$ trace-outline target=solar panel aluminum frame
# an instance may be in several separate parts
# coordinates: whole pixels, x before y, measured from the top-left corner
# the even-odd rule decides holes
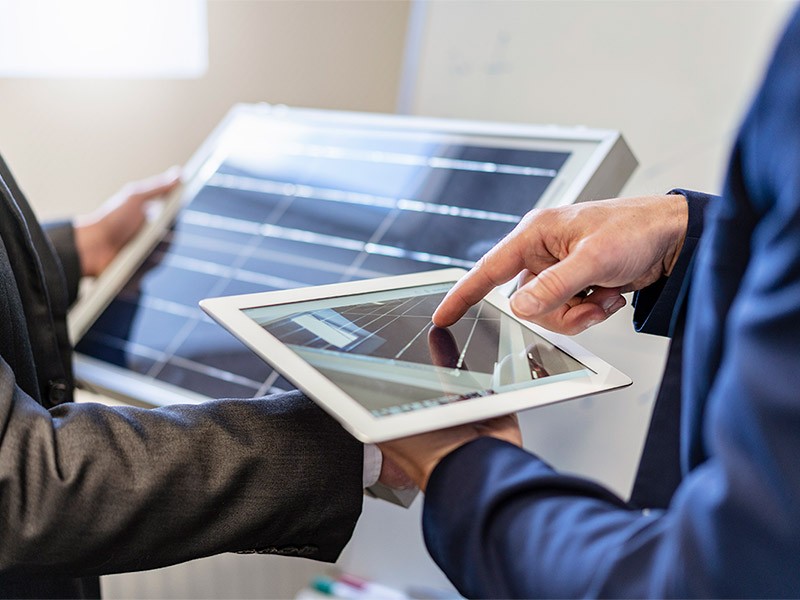
[[[331,126],[403,133],[414,132],[463,136],[472,141],[483,139],[515,145],[534,143],[544,149],[558,151],[570,150],[571,156],[537,203],[537,207],[556,206],[617,195],[636,167],[636,160],[619,132],[581,127],[488,122],[294,108],[264,104],[238,104],[233,107],[185,165],[182,185],[169,196],[139,234],[117,257],[100,277],[84,286],[82,296],[70,311],[69,324],[71,340],[76,344],[155,248],[183,207],[194,198],[223,161],[236,140],[234,132],[243,132],[267,123],[301,124],[309,128]],[[83,354],[76,354],[74,363],[76,379],[83,388],[129,403],[148,406],[205,402],[210,397],[141,375]]]

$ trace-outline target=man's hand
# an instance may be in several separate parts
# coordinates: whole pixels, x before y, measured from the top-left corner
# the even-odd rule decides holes
[[[507,415],[478,423],[468,424],[394,440],[378,444],[386,461],[392,463],[410,476],[414,483],[424,492],[433,469],[447,455],[459,447],[481,436],[491,436],[521,446],[522,440],[516,415]]]
[[[581,203],[556,209],[534,210],[527,214],[514,230],[480,260],[451,290],[433,315],[433,322],[442,328],[451,325],[495,287],[520,275],[519,288],[511,297],[511,308],[518,317],[535,322],[550,330],[572,335],[600,322],[624,306],[622,293],[640,289],[671,273],[684,242],[688,220],[687,200],[679,194]]]
[[[180,180],[180,168],[174,168],[151,178],[127,184],[100,207],[97,211],[86,216],[77,218],[75,222],[75,240],[79,256],[83,276],[98,276],[142,227],[146,219],[146,208],[148,203],[169,193],[177,186]]]

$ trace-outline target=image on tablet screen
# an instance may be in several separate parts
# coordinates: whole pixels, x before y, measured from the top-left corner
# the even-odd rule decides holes
[[[487,302],[482,301],[450,328],[432,326],[431,316],[452,284],[439,284],[280,305],[243,309],[245,314],[307,361],[377,418],[441,405],[586,374],[590,370],[574,358]]]

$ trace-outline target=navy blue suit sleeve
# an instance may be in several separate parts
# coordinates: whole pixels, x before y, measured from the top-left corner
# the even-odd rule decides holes
[[[630,509],[587,482],[555,473],[534,456],[499,441],[481,440],[468,444],[441,461],[430,478],[424,517],[425,537],[432,555],[465,595],[483,597],[798,597],[800,593],[800,446],[800,216],[800,12],[796,12],[738,139],[722,201],[714,208],[698,254],[688,318],[685,402],[697,400],[697,416],[689,412],[689,423],[699,431],[705,452],[687,465],[685,476],[667,509],[641,513]]]
[[[663,525],[657,515],[644,516],[641,512],[628,509],[624,502],[602,487],[586,480],[557,473],[544,463],[522,449],[495,439],[484,438],[465,445],[449,455],[435,468],[428,485],[423,518],[425,542],[433,558],[465,597],[490,598],[567,597],[578,596],[644,597],[648,595],[640,577],[614,579],[617,587],[610,589],[605,584],[626,557],[634,557],[643,548],[649,548]],[[638,560],[629,564],[631,574],[641,565]]]
[[[686,297],[691,276],[694,255],[703,230],[705,209],[708,205],[719,198],[708,194],[682,189],[673,189],[668,193],[682,195],[686,198],[688,207],[688,220],[686,237],[672,274],[635,293],[633,300],[634,312],[633,320],[636,331],[663,336],[672,336],[677,316]]]

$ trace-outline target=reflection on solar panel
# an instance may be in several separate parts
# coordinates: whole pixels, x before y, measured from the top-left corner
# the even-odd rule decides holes
[[[224,134],[199,173],[200,185],[194,185],[173,225],[76,346],[80,354],[208,397],[251,397],[293,387],[225,330],[213,324],[196,305],[201,298],[329,283],[452,266],[468,267],[509,231],[546,191],[571,153],[499,146],[492,138],[346,124],[286,122],[267,136],[240,142]]]

